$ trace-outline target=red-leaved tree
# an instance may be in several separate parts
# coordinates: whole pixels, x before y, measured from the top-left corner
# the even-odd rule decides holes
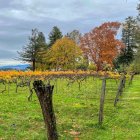
[[[94,28],[91,32],[85,34],[81,39],[81,47],[85,56],[88,57],[89,61],[94,62],[97,67],[97,70],[102,70],[104,62],[113,66],[113,61],[115,58],[119,53],[122,47],[124,47],[124,45],[120,40],[116,39],[116,36],[121,24],[117,22],[107,22],[98,27]]]

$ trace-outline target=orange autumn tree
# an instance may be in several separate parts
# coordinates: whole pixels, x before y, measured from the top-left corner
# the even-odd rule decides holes
[[[94,28],[91,32],[85,34],[81,39],[81,45],[80,45],[83,51],[85,57],[88,57],[89,61],[94,63],[96,66],[98,71],[103,69],[103,65],[104,63],[109,64],[112,66],[113,66],[113,61],[116,57],[120,51],[121,48],[124,47],[124,44],[119,40],[115,38],[117,34],[118,29],[119,29],[121,24],[117,22],[107,22],[98,27]]]
[[[66,37],[61,38],[63,39],[58,39],[55,43],[50,50],[50,54],[49,52],[50,58],[50,62],[52,66],[51,67],[56,70],[62,70],[75,69],[77,64],[77,62],[78,64],[81,58],[82,52],[79,46],[77,46],[75,42],[72,40]]]

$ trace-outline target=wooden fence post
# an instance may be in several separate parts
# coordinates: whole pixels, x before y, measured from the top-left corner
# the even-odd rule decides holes
[[[99,125],[102,125],[103,121],[103,117],[104,103],[105,97],[106,83],[106,78],[103,78],[102,81],[102,86],[101,93],[100,102],[99,115]]]
[[[125,83],[126,79],[125,75],[123,75],[120,80],[120,81],[116,95],[114,103],[114,106],[116,106],[119,99],[119,96],[122,95],[123,88],[125,87]]]
[[[126,78],[125,73],[122,78],[122,90],[121,88],[120,96],[121,96],[123,92],[123,88],[125,88],[126,80]]]
[[[49,85],[51,84],[45,85],[44,84],[41,80],[38,81],[34,81],[33,85],[37,96],[40,103],[40,104],[42,111],[42,112],[44,119],[45,124],[47,131],[48,140],[58,140],[58,136],[56,126],[56,121],[54,112],[53,107],[52,99],[53,91],[54,86]]]
[[[27,85],[29,89],[29,93],[30,92],[28,97],[28,101],[31,101],[32,100],[33,90],[34,88],[31,87],[31,81],[27,82]]]
[[[131,85],[134,77],[135,73],[132,73],[130,78],[129,85]]]

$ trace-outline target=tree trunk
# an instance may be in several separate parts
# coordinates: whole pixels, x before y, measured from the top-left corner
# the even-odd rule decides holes
[[[34,59],[32,63],[33,63],[33,65],[32,68],[33,66],[32,70],[35,71],[35,63],[36,63]]]
[[[48,140],[58,140],[58,136],[56,126],[56,122],[55,115],[53,109],[52,97],[53,91],[54,86],[49,85],[51,84],[45,85],[44,85],[42,81],[34,81],[33,85],[37,96],[40,103],[41,109],[42,109],[42,113],[44,118],[45,125],[47,130],[48,138]]]

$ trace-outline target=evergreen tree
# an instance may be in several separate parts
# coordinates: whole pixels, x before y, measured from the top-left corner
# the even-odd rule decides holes
[[[49,35],[49,42],[50,40],[49,47],[50,47],[57,41],[55,40],[61,39],[63,36],[60,30],[57,26],[54,26],[52,30]]]
[[[37,55],[38,61],[38,62],[43,63],[43,55],[45,55],[48,48],[48,44],[47,46],[46,41],[44,34],[41,32],[39,32],[38,35],[38,37],[36,41],[37,42],[37,46],[39,46]]]
[[[140,21],[140,2],[137,6],[138,16],[137,15],[137,20]]]
[[[32,70],[35,71],[36,69],[36,63],[41,63],[42,61],[42,57],[41,55],[44,51],[46,47],[45,38],[44,34],[41,32],[40,32],[36,29],[32,29],[32,33],[30,37],[29,38],[29,43],[25,46],[23,48],[21,52],[18,52],[19,56],[19,59],[25,62],[31,63],[32,67]]]
[[[136,19],[137,27],[136,31],[135,32],[135,37],[136,43],[138,47],[139,50],[140,48],[140,2],[137,7],[138,13],[138,15]]]
[[[135,56],[134,65],[135,67],[134,68],[135,72],[140,73],[140,48],[139,48]]]
[[[134,71],[138,73],[140,73],[140,2],[137,7],[138,13],[137,20],[136,18],[137,24],[137,28],[135,34],[135,38],[137,47],[135,57],[134,64],[133,62],[134,67]]]
[[[134,17],[129,17],[127,18],[126,19],[124,25],[123,23],[122,34],[122,40],[125,45],[125,49],[124,47],[121,52],[119,57],[117,59],[118,62],[117,63],[124,65],[122,66],[127,65],[129,65],[134,59],[134,50],[136,47],[135,33],[136,29],[136,20],[132,18]]]

